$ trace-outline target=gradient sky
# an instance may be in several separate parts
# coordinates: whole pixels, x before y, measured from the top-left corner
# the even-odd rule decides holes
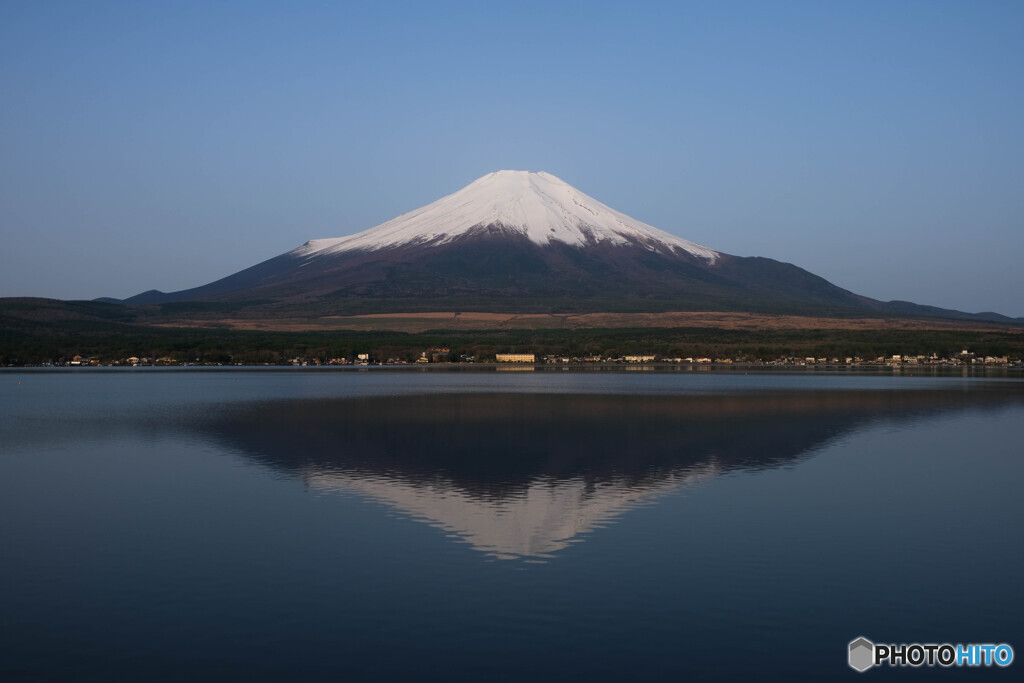
[[[1024,317],[1024,2],[515,2],[0,2],[0,296],[123,297],[153,288],[169,291],[201,285],[291,249],[309,239],[350,235],[455,191],[482,175],[499,169],[546,170],[621,212],[719,251],[790,261],[861,295]]]

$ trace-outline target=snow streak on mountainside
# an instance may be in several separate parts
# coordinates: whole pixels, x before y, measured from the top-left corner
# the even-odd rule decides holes
[[[341,238],[312,240],[292,252],[296,257],[312,257],[358,250],[371,250],[416,244],[429,245],[444,244],[458,237],[488,230],[499,230],[524,235],[537,244],[543,246],[555,241],[575,246],[609,243],[614,245],[637,244],[652,250],[683,250],[712,264],[719,258],[718,252],[662,231],[614,210],[548,173],[506,170],[488,174],[455,193],[363,232]]]

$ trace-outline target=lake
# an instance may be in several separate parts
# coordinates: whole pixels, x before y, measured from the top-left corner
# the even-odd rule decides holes
[[[352,680],[415,681],[854,680],[846,646],[860,635],[878,643],[1023,643],[1024,384],[1019,375],[869,372],[718,372],[387,369],[211,370],[139,369],[0,371],[0,680]],[[1006,669],[878,668],[863,676],[914,680],[982,675],[1012,678],[1019,661]]]

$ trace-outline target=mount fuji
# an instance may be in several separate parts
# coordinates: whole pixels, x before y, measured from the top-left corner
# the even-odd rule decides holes
[[[319,314],[339,314],[457,310],[516,312],[564,312],[731,311],[840,315],[887,314],[1010,320],[995,314],[973,315],[901,302],[885,303],[857,295],[793,265],[765,258],[732,256],[681,238],[620,213],[546,172],[504,171],[491,173],[452,194],[358,234],[333,239],[314,239],[286,253],[206,285],[169,294],[152,290],[119,302],[137,306],[199,301],[213,307],[274,311],[297,309]]]

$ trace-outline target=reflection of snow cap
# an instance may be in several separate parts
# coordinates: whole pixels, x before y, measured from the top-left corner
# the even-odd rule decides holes
[[[488,174],[455,193],[363,232],[340,238],[312,240],[290,253],[298,257],[309,257],[355,250],[371,250],[408,244],[440,244],[465,234],[486,229],[520,233],[541,246],[556,241],[575,246],[601,242],[616,244],[639,243],[653,250],[683,250],[694,256],[713,262],[719,257],[717,252],[655,228],[616,211],[577,190],[555,176],[542,172],[506,171]]]
[[[666,476],[656,484],[644,488],[611,482],[595,487],[579,478],[558,481],[545,478],[534,480],[522,493],[496,500],[477,497],[435,481],[427,484],[333,472],[307,471],[301,476],[311,488],[356,493],[385,504],[414,518],[442,528],[469,543],[476,549],[502,559],[545,557],[568,546],[575,538],[592,530],[633,508],[685,486],[716,475],[717,467],[710,465],[699,469]]]

